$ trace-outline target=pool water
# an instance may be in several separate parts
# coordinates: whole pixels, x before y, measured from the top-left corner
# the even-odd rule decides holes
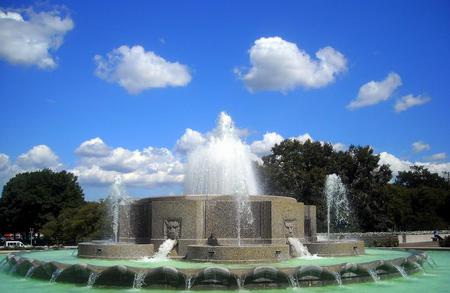
[[[241,290],[241,291],[270,293],[275,292],[329,292],[333,291],[344,292],[406,292],[410,293],[437,292],[450,292],[450,251],[426,251],[437,265],[433,266],[425,263],[423,271],[405,278],[401,277],[373,282],[335,286],[304,288],[299,288],[252,290]],[[89,288],[85,286],[78,286],[71,284],[53,283],[11,275],[3,271],[0,275],[0,292],[18,292],[45,293],[68,292],[108,293],[119,292],[134,292],[138,291],[147,292],[188,292],[184,291],[140,289],[109,289]],[[99,265],[105,265],[122,264],[149,268],[163,265],[188,268],[200,268],[212,265],[207,263],[190,263],[177,260],[170,260],[163,262],[123,261],[111,261],[101,260],[79,259],[72,255],[72,251],[51,251],[31,253],[27,254],[30,258],[47,260],[51,259],[59,262],[72,263],[81,262]],[[326,265],[347,262],[365,262],[377,259],[390,259],[408,255],[408,253],[396,250],[383,250],[367,249],[366,256],[326,258],[310,260],[296,259],[274,264],[276,266],[296,266],[310,264]],[[252,267],[255,265],[226,265],[230,267]],[[200,291],[204,292],[231,292],[229,291]],[[0,256],[1,261],[5,256]]]
[[[153,261],[152,259],[134,260],[113,260],[91,259],[85,259],[76,257],[76,250],[60,250],[46,251],[27,253],[22,256],[32,259],[47,261],[52,260],[62,263],[72,264],[81,263],[103,266],[124,265],[133,267],[152,268],[163,266],[169,266],[181,269],[189,269],[187,268],[197,269],[215,266],[231,268],[252,268],[258,265],[268,265],[276,267],[297,267],[301,265],[309,265],[313,264],[323,266],[349,262],[356,263],[368,262],[377,260],[390,259],[409,256],[411,254],[403,250],[380,249],[366,249],[366,255],[343,257],[329,257],[319,258],[315,257],[309,258],[294,258],[284,261],[274,263],[256,264],[231,264],[221,263],[197,262],[169,259]]]

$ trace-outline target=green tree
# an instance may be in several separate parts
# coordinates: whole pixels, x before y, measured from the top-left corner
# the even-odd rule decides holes
[[[302,144],[299,140],[287,139],[276,145],[272,149],[272,154],[262,158],[264,164],[260,169],[260,173],[265,191],[272,194],[293,197],[299,201],[312,205],[316,205],[318,221],[319,225],[323,228],[326,220],[326,206],[324,201],[323,190],[326,175],[333,172],[334,161],[336,153],[330,144],[322,144],[319,142],[312,142],[308,140]]]
[[[271,154],[262,158],[264,164],[258,169],[266,192],[274,194],[294,197],[299,201],[317,206],[318,229],[324,231],[326,224],[326,202],[324,194],[325,175],[335,173],[339,175],[348,188],[348,196],[351,206],[352,213],[348,216],[351,220],[350,225],[352,229],[361,228],[365,230],[386,230],[390,224],[386,214],[385,200],[387,196],[385,186],[391,179],[392,173],[387,165],[379,166],[379,156],[375,155],[370,147],[352,146],[346,151],[335,151],[330,144],[324,143],[307,141],[303,144],[297,140],[288,139],[274,146]]]
[[[386,201],[388,196],[386,186],[392,177],[392,172],[388,165],[379,165],[379,155],[374,154],[373,149],[368,146],[352,146],[344,153],[338,157],[336,168],[344,183],[347,184],[349,191],[348,195],[352,210],[356,217],[359,228],[365,231],[383,231],[392,228],[392,224],[387,215],[387,210]]]
[[[95,239],[102,239],[108,232],[109,226],[107,220],[107,211],[104,201],[99,202],[88,202],[77,208],[66,208],[61,211],[58,217],[52,219],[44,225],[41,231],[51,243],[64,244],[76,244],[80,242]]]
[[[61,210],[68,208],[77,208],[84,204],[84,195],[82,190],[77,181],[77,177],[66,171],[57,172],[47,169],[38,171],[22,173],[17,175],[9,180],[3,189],[0,201],[0,214],[3,220],[2,232],[26,232],[33,227],[38,232],[44,224],[58,216]]]
[[[444,178],[440,176],[436,173],[431,173],[428,169],[423,166],[419,166],[415,165],[417,166],[412,166],[410,171],[399,172],[398,176],[396,177],[395,184],[398,185],[410,188],[414,188],[422,186],[437,188],[441,188],[443,189],[448,188],[448,182]]]

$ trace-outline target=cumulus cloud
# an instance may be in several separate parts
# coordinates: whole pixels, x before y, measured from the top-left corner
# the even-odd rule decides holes
[[[180,153],[185,154],[191,151],[198,146],[204,144],[206,140],[205,136],[201,133],[197,131],[187,128],[181,138],[177,140],[175,147],[175,150]]]
[[[108,155],[110,153],[111,149],[105,144],[101,138],[97,137],[83,142],[75,151],[76,154],[82,157],[104,157]]]
[[[350,104],[346,107],[349,109],[355,109],[369,106],[374,105],[389,99],[393,93],[402,83],[401,79],[399,75],[391,71],[384,80],[380,81],[371,81],[365,84],[360,87],[358,95],[356,99],[350,102]]]
[[[409,161],[403,160],[402,160],[391,154],[386,152],[383,152],[379,154],[380,156],[379,165],[389,165],[391,170],[392,170],[394,176],[398,176],[398,172],[405,171],[407,171],[411,168],[409,167],[415,164]]]
[[[409,161],[405,160],[402,160],[391,154],[386,152],[380,153],[380,158],[379,165],[385,164],[389,165],[391,170],[393,171],[393,176],[397,176],[399,171],[410,171],[410,167],[416,165],[423,166],[433,173],[437,173],[441,176],[444,176],[446,174],[443,172],[450,172],[450,163],[448,162],[439,163],[421,162],[420,161],[414,162]],[[437,154],[440,160],[447,158],[444,152],[444,156]]]
[[[258,140],[253,142],[250,146],[251,152],[260,157],[269,154],[273,146],[282,142],[284,139],[282,136],[275,132],[267,132],[269,133],[265,133],[262,140]]]
[[[441,153],[437,153],[425,158],[426,161],[441,161],[446,159],[447,157],[446,153],[442,152]]]
[[[6,170],[9,166],[10,164],[9,160],[9,156],[5,154],[1,153],[0,154],[0,172]]]
[[[57,171],[61,169],[63,165],[60,161],[58,156],[46,145],[37,145],[32,148],[26,152],[18,156],[15,160],[11,160],[8,155],[0,152],[0,188],[12,177],[19,173],[38,170],[48,168]]]
[[[78,165],[70,171],[77,175],[82,183],[91,184],[111,184],[117,176],[121,177],[125,184],[130,186],[151,187],[160,185],[177,184],[183,181],[183,164],[177,160],[170,150],[163,148],[148,147],[141,150],[131,150],[121,147],[113,148],[104,143],[99,137],[84,142],[77,148],[75,152],[80,158]]]
[[[65,34],[73,28],[74,24],[72,20],[69,16],[62,16],[61,12],[57,10],[42,12],[36,12],[32,9],[20,11],[7,11],[0,8],[0,57],[13,64],[34,65],[44,69],[51,69],[56,67],[57,63],[54,56],[52,56],[52,52],[56,51],[63,43]]]
[[[100,78],[107,81],[117,83],[124,88],[131,94],[137,94],[145,90],[153,88],[162,88],[170,86],[185,86],[192,80],[187,66],[176,62],[170,62],[150,51],[146,51],[142,46],[137,45],[132,47],[122,46],[111,51],[105,57],[98,55],[95,56],[96,67],[95,74]]]
[[[21,154],[16,161],[17,166],[22,170],[35,170],[47,168],[56,169],[60,168],[62,165],[59,160],[59,158],[48,146],[44,145],[35,146],[25,153]]]
[[[398,113],[406,110],[412,107],[422,105],[427,103],[432,100],[431,99],[430,97],[420,96],[414,96],[410,94],[400,98],[396,103],[394,107],[396,112]]]
[[[415,153],[421,152],[423,151],[430,150],[430,145],[422,141],[417,141],[412,144],[412,148]]]
[[[314,141],[310,134],[309,133],[305,133],[296,137],[292,137],[291,139],[295,139],[301,142],[301,143],[305,143],[308,139],[309,140],[312,142]]]
[[[332,145],[333,149],[337,152],[341,151],[345,152],[347,150],[347,146],[345,144],[341,143],[333,143]]]
[[[347,69],[347,60],[343,54],[331,47],[324,47],[316,52],[316,59],[311,58],[306,52],[301,49],[294,43],[286,41],[279,37],[264,37],[255,41],[254,45],[249,49],[251,67],[245,74],[239,69],[234,69],[240,79],[242,79],[249,90],[254,91],[269,90],[285,92],[299,87],[308,88],[321,88],[335,81],[336,76],[343,72]]]

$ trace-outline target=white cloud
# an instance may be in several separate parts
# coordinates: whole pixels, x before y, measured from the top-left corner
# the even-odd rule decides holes
[[[312,137],[311,137],[309,133],[305,133],[305,134],[300,135],[296,137],[292,137],[291,139],[295,139],[301,142],[301,143],[305,143],[308,139],[309,140],[312,142],[314,141]]]
[[[70,171],[77,175],[82,183],[98,185],[111,184],[117,176],[121,177],[125,184],[130,186],[151,187],[162,185],[183,183],[183,165],[174,156],[171,151],[165,148],[160,148],[148,147],[141,150],[131,150],[121,147],[113,148],[107,145],[99,138],[95,138],[84,142],[76,149],[76,153],[80,158],[78,165]]]
[[[371,81],[365,84],[360,87],[358,95],[356,99],[350,102],[350,104],[346,107],[349,109],[355,109],[369,106],[377,104],[390,98],[393,93],[402,83],[400,76],[398,74],[391,72],[384,80],[380,81]]]
[[[446,159],[447,157],[446,153],[442,152],[441,153],[437,153],[425,158],[425,160],[430,161],[441,161]]]
[[[347,150],[347,146],[345,144],[341,143],[333,143],[332,145],[333,149],[337,152],[341,151],[345,152]]]
[[[402,160],[391,154],[386,152],[383,152],[379,154],[380,156],[379,165],[383,165],[384,164],[389,165],[393,173],[393,176],[397,176],[399,171],[407,171],[411,168],[409,167],[415,164],[409,161]]]
[[[31,9],[17,12],[13,11],[8,11],[0,9],[0,57],[13,64],[35,65],[41,68],[51,69],[57,66],[56,58],[50,53],[57,50],[62,44],[66,33],[72,29],[74,25],[72,19],[68,16],[61,16],[60,11],[56,10],[44,12],[35,12]]]
[[[75,151],[76,154],[83,157],[102,157],[107,156],[110,152],[111,149],[105,144],[101,138],[97,137],[92,139],[91,139],[82,143]]]
[[[162,88],[170,86],[185,86],[192,80],[187,66],[176,62],[170,62],[150,51],[146,51],[142,46],[137,45],[132,47],[122,46],[113,50],[105,57],[98,55],[95,56],[96,67],[95,74],[100,78],[107,81],[117,83],[126,89],[130,94],[137,94],[145,90],[153,88]]]
[[[430,150],[430,145],[422,141],[417,141],[412,144],[413,151],[416,153],[421,152],[426,150]]]
[[[63,166],[58,157],[48,146],[44,145],[37,145],[32,148],[26,152],[18,156],[15,161],[11,161],[8,155],[0,153],[0,188],[12,177],[19,173],[38,170],[47,168],[52,169],[56,171],[60,170]]]
[[[431,101],[431,97],[418,96],[414,96],[410,94],[400,98],[396,103],[394,108],[397,113],[400,112],[404,111],[414,106],[417,106],[422,105]]]
[[[273,146],[282,142],[284,139],[282,136],[275,132],[268,132],[266,133],[265,133],[262,140],[258,140],[253,142],[250,146],[251,152],[260,157],[269,154]]]
[[[294,43],[286,41],[279,37],[271,37],[257,39],[254,44],[249,50],[251,67],[247,73],[242,73],[240,69],[235,69],[235,71],[245,84],[250,91],[271,90],[285,92],[299,87],[310,88],[318,88],[323,87],[333,82],[338,75],[347,69],[347,61],[343,54],[331,47],[324,47],[316,52],[317,59],[312,59],[306,52],[301,49]]]
[[[437,173],[441,176],[445,176],[444,172],[450,172],[450,162],[439,163],[421,162],[420,161],[414,162],[409,161],[400,159],[393,155],[386,152],[379,153],[380,154],[380,158],[379,165],[386,164],[390,165],[390,169],[393,171],[393,176],[397,176],[399,171],[410,171],[410,167],[414,165],[423,166],[433,173]],[[444,158],[439,159],[445,159],[445,155]]]
[[[9,160],[9,156],[5,155],[7,154],[0,153],[0,172],[6,170],[8,168],[10,164]]]
[[[16,161],[17,166],[22,170],[35,170],[47,168],[56,169],[60,168],[62,165],[59,160],[58,156],[46,145],[37,145],[25,153],[21,154]]]
[[[191,129],[187,128],[181,138],[177,140],[175,147],[176,151],[180,153],[185,154],[191,151],[198,146],[204,144],[206,140],[205,136],[199,132]]]

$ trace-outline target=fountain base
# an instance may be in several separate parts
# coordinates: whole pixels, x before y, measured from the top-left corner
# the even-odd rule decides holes
[[[115,259],[138,259],[144,257],[152,256],[154,253],[154,244],[142,244],[126,243],[100,242],[102,241],[97,242],[93,241],[93,242],[80,243],[78,246],[78,257],[85,258]]]
[[[334,256],[347,256],[360,255],[365,254],[365,248],[364,241],[354,240],[341,240],[343,241],[337,240],[339,241],[321,241],[317,242],[305,243],[305,245],[310,253],[314,255],[315,253],[319,256],[329,257]]]
[[[193,261],[203,261],[227,263],[227,262],[238,263],[269,262],[284,260],[289,259],[289,246],[284,244],[265,244],[263,245],[243,245],[239,246],[235,245],[218,246],[200,245],[189,245],[187,249],[186,259]]]

